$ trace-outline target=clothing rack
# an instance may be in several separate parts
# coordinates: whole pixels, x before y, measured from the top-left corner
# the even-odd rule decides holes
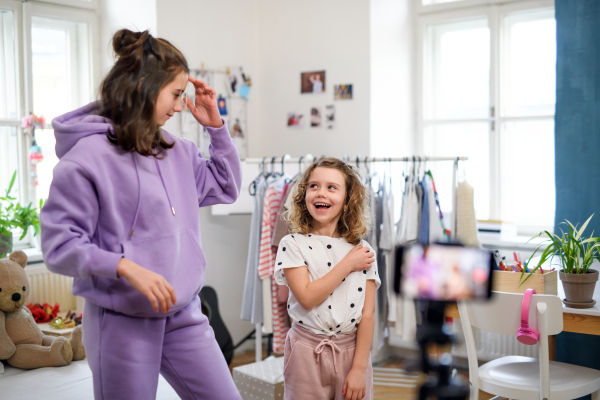
[[[358,168],[361,162],[365,164],[375,162],[426,162],[449,161],[454,162],[453,168],[452,193],[452,209],[456,210],[456,193],[458,165],[458,161],[467,161],[468,157],[464,156],[450,157],[435,157],[414,155],[405,157],[374,157],[364,156],[363,160],[359,154],[355,157],[349,157],[344,154],[343,160],[350,164],[355,163]],[[314,161],[315,157],[310,154],[297,158],[292,158],[288,153],[281,157],[250,158],[246,158],[245,161],[250,164],[263,164],[263,167],[268,164],[274,165],[277,161],[282,164],[287,163],[297,163],[302,164],[303,161]],[[453,211],[451,226],[452,237],[454,237],[456,230],[456,213]]]
[[[453,162],[452,205],[453,209],[451,229],[453,239],[456,234],[456,193],[458,165],[459,161],[467,161],[468,157],[464,156],[452,157],[440,157],[420,156],[416,155],[403,157],[375,157],[363,156],[349,157],[344,155],[343,160],[350,164],[354,164],[359,167],[361,163],[365,164],[375,162],[428,162],[449,161]],[[249,164],[262,164],[263,171],[265,166],[270,164],[272,169],[276,163],[281,163],[282,169],[284,164],[299,163],[300,167],[303,162],[309,163],[314,161],[315,157],[310,153],[300,157],[294,158],[288,154],[281,156],[257,158],[246,158],[245,162]],[[255,346],[256,362],[262,361],[262,340],[258,340],[258,334]],[[262,332],[262,324],[258,322],[255,326],[255,332]]]

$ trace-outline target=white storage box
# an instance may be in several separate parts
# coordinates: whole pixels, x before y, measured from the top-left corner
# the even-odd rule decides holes
[[[283,371],[283,357],[276,358],[233,368],[233,375],[234,381],[241,395],[243,400],[282,400],[284,394]]]

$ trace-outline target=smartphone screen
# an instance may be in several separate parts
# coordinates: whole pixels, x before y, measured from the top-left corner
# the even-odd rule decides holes
[[[398,249],[396,256],[396,291],[410,298],[443,301],[449,301],[490,298],[491,293],[491,287],[493,255],[491,251],[481,249],[450,245],[433,244],[425,247],[418,245]]]

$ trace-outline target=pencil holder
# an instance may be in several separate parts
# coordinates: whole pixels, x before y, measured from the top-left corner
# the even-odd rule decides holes
[[[535,289],[538,294],[548,294],[557,295],[557,271],[553,271],[542,274],[533,273],[521,286],[520,283],[521,273],[505,271],[498,271],[494,270],[493,272],[492,290],[496,291],[514,293],[523,293],[528,289]],[[527,273],[523,277],[524,280],[528,275]]]

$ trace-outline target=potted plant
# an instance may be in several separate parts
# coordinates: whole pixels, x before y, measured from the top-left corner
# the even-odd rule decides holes
[[[13,247],[11,230],[14,228],[21,228],[23,232],[20,238],[21,241],[27,234],[29,228],[34,227],[35,235],[39,234],[40,224],[38,213],[36,208],[32,208],[32,202],[26,207],[21,206],[17,199],[10,195],[12,189],[16,178],[17,173],[15,170],[4,196],[0,198],[0,259],[12,252]],[[40,200],[39,209],[43,207],[43,200]]]
[[[579,308],[591,308],[595,303],[592,297],[599,274],[598,270],[589,269],[595,259],[600,260],[600,237],[584,237],[583,233],[592,217],[593,213],[579,229],[567,220],[558,225],[564,224],[568,226],[568,232],[561,230],[561,236],[545,231],[534,237],[546,236],[548,237],[535,251],[528,262],[530,272],[523,281],[524,271],[521,275],[522,284],[550,259],[551,263],[555,256],[560,258],[562,270],[558,272],[561,282],[562,280],[566,299],[562,300],[568,305]],[[530,262],[540,248],[547,245],[536,267],[532,269]]]

